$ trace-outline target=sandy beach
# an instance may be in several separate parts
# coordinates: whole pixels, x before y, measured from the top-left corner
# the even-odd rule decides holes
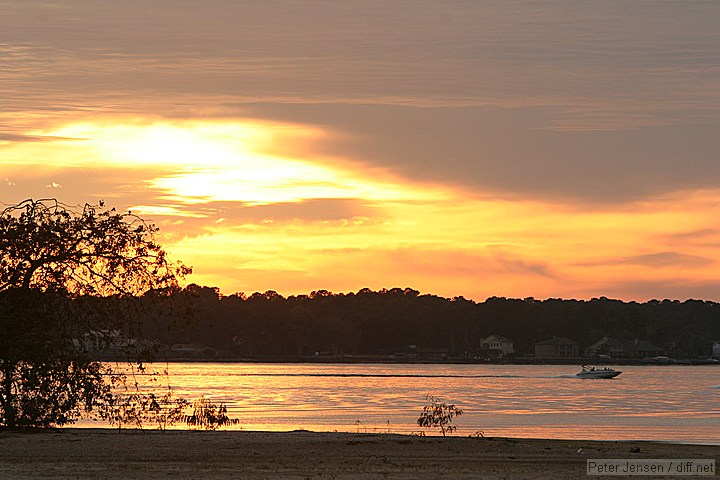
[[[149,479],[170,478],[257,479],[341,479],[364,478],[430,479],[439,478],[466,479],[473,478],[496,479],[567,479],[586,478],[586,460],[596,458],[652,459],[657,458],[717,458],[720,451],[718,446],[684,445],[643,442],[610,442],[528,439],[449,437],[421,437],[387,434],[320,433],[302,431],[279,433],[235,431],[228,432],[166,431],[120,431],[104,429],[64,429],[34,433],[0,432],[0,478],[25,479],[51,478],[106,479],[136,478]]]

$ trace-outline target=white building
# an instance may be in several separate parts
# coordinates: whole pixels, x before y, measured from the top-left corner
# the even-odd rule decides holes
[[[481,349],[493,354],[500,356],[510,355],[510,354],[514,353],[513,341],[505,337],[498,335],[491,335],[481,340]]]

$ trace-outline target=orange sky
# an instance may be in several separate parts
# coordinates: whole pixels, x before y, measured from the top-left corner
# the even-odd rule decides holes
[[[720,301],[720,160],[720,3],[640,2],[620,5],[570,2],[472,2],[451,8],[441,2],[248,2],[217,1],[213,10],[191,3],[169,5],[131,0],[118,5],[72,0],[60,4],[8,1],[0,22],[0,185],[0,201],[8,205],[29,197],[56,197],[66,203],[105,202],[143,214],[161,227],[162,243],[173,256],[194,267],[190,282],[220,287],[223,293],[275,290],[286,296],[321,289],[336,291],[408,287],[435,294],[483,300],[489,296],[588,298],[603,296],[631,300],[700,298]]]

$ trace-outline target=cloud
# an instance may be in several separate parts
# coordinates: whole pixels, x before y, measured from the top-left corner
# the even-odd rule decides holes
[[[152,216],[173,217],[178,218],[178,221],[186,217],[204,219],[208,217],[208,214],[181,208],[180,206],[162,205],[133,205],[128,210],[141,216],[154,217]]]
[[[126,0],[121,8],[108,5],[99,8],[86,0],[72,0],[52,10],[53,21],[46,20],[47,6],[25,2],[6,3],[0,25],[5,41],[0,47],[8,66],[0,79],[0,118],[10,129],[3,134],[10,140],[40,139],[28,127],[111,114],[130,116],[154,112],[167,118],[232,117],[272,118],[299,125],[324,125],[353,139],[333,144],[345,156],[421,181],[435,179],[495,193],[619,203],[670,190],[711,187],[720,176],[719,101],[720,46],[714,22],[719,6],[712,2],[694,2],[691,6],[661,2],[607,7],[565,0],[541,7],[533,2],[486,4],[472,2],[453,8],[427,0],[410,10],[399,4],[383,5],[380,19],[373,3],[325,4],[323,8],[289,7],[270,2],[216,1],[210,13],[189,2],[170,9],[137,0]]]
[[[613,283],[599,286],[592,290],[578,290],[577,298],[589,298],[603,295],[611,298],[630,299],[638,301],[661,300],[667,299],[684,301],[690,299],[718,301],[717,293],[720,289],[720,281],[712,279],[706,280],[699,280],[678,278],[673,280],[663,278],[658,280],[646,279],[619,280]]]
[[[696,229],[687,231],[675,232],[667,235],[667,238],[677,241],[697,240],[701,240],[706,238],[715,239],[720,238],[720,229],[714,228],[704,228],[700,229]]]
[[[0,142],[37,142],[50,141],[61,140],[61,138],[53,137],[20,134],[4,133],[0,133]]]
[[[544,277],[548,279],[559,280],[558,275],[549,265],[544,262],[533,261],[529,261],[520,257],[508,255],[497,251],[492,257],[499,265],[501,269],[518,275],[527,276],[525,275]]]
[[[689,268],[707,266],[716,262],[714,259],[696,255],[692,255],[669,251],[616,258],[608,258],[592,262],[583,263],[584,266],[621,265],[632,265],[661,268],[668,267],[678,267]]]
[[[617,260],[616,263],[621,264],[639,265],[655,267],[675,267],[679,266],[686,267],[692,267],[705,266],[714,263],[713,259],[703,257],[694,255],[689,255],[676,252],[659,252],[655,253],[640,255]]]
[[[44,186],[47,188],[51,188],[56,189],[62,188],[62,185],[59,184],[55,182],[53,182]]]
[[[337,142],[332,137],[324,143],[325,153],[351,155],[367,164],[380,165],[400,175],[422,181],[434,181],[462,186],[475,191],[504,195],[529,196],[557,201],[605,204],[619,204],[659,195],[669,191],[716,187],[720,174],[720,163],[715,161],[720,153],[720,121],[591,132],[546,130],[560,116],[563,106],[553,105],[508,108],[496,106],[424,108],[392,105],[275,104],[252,106],[247,113],[275,120],[282,118],[296,122],[329,123],[349,134]]]

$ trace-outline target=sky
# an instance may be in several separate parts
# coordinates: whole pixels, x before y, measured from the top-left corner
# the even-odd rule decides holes
[[[324,289],[339,292],[410,286],[425,293],[483,301],[490,296],[587,299],[603,296],[630,301],[689,299],[720,300],[720,1],[648,1],[506,0],[489,1],[195,0],[62,0],[0,0],[0,204],[10,205],[27,198],[54,197],[67,204],[105,203],[143,216],[161,228],[159,239],[170,255],[195,269],[187,281],[220,288],[223,294],[274,290],[286,296]]]

